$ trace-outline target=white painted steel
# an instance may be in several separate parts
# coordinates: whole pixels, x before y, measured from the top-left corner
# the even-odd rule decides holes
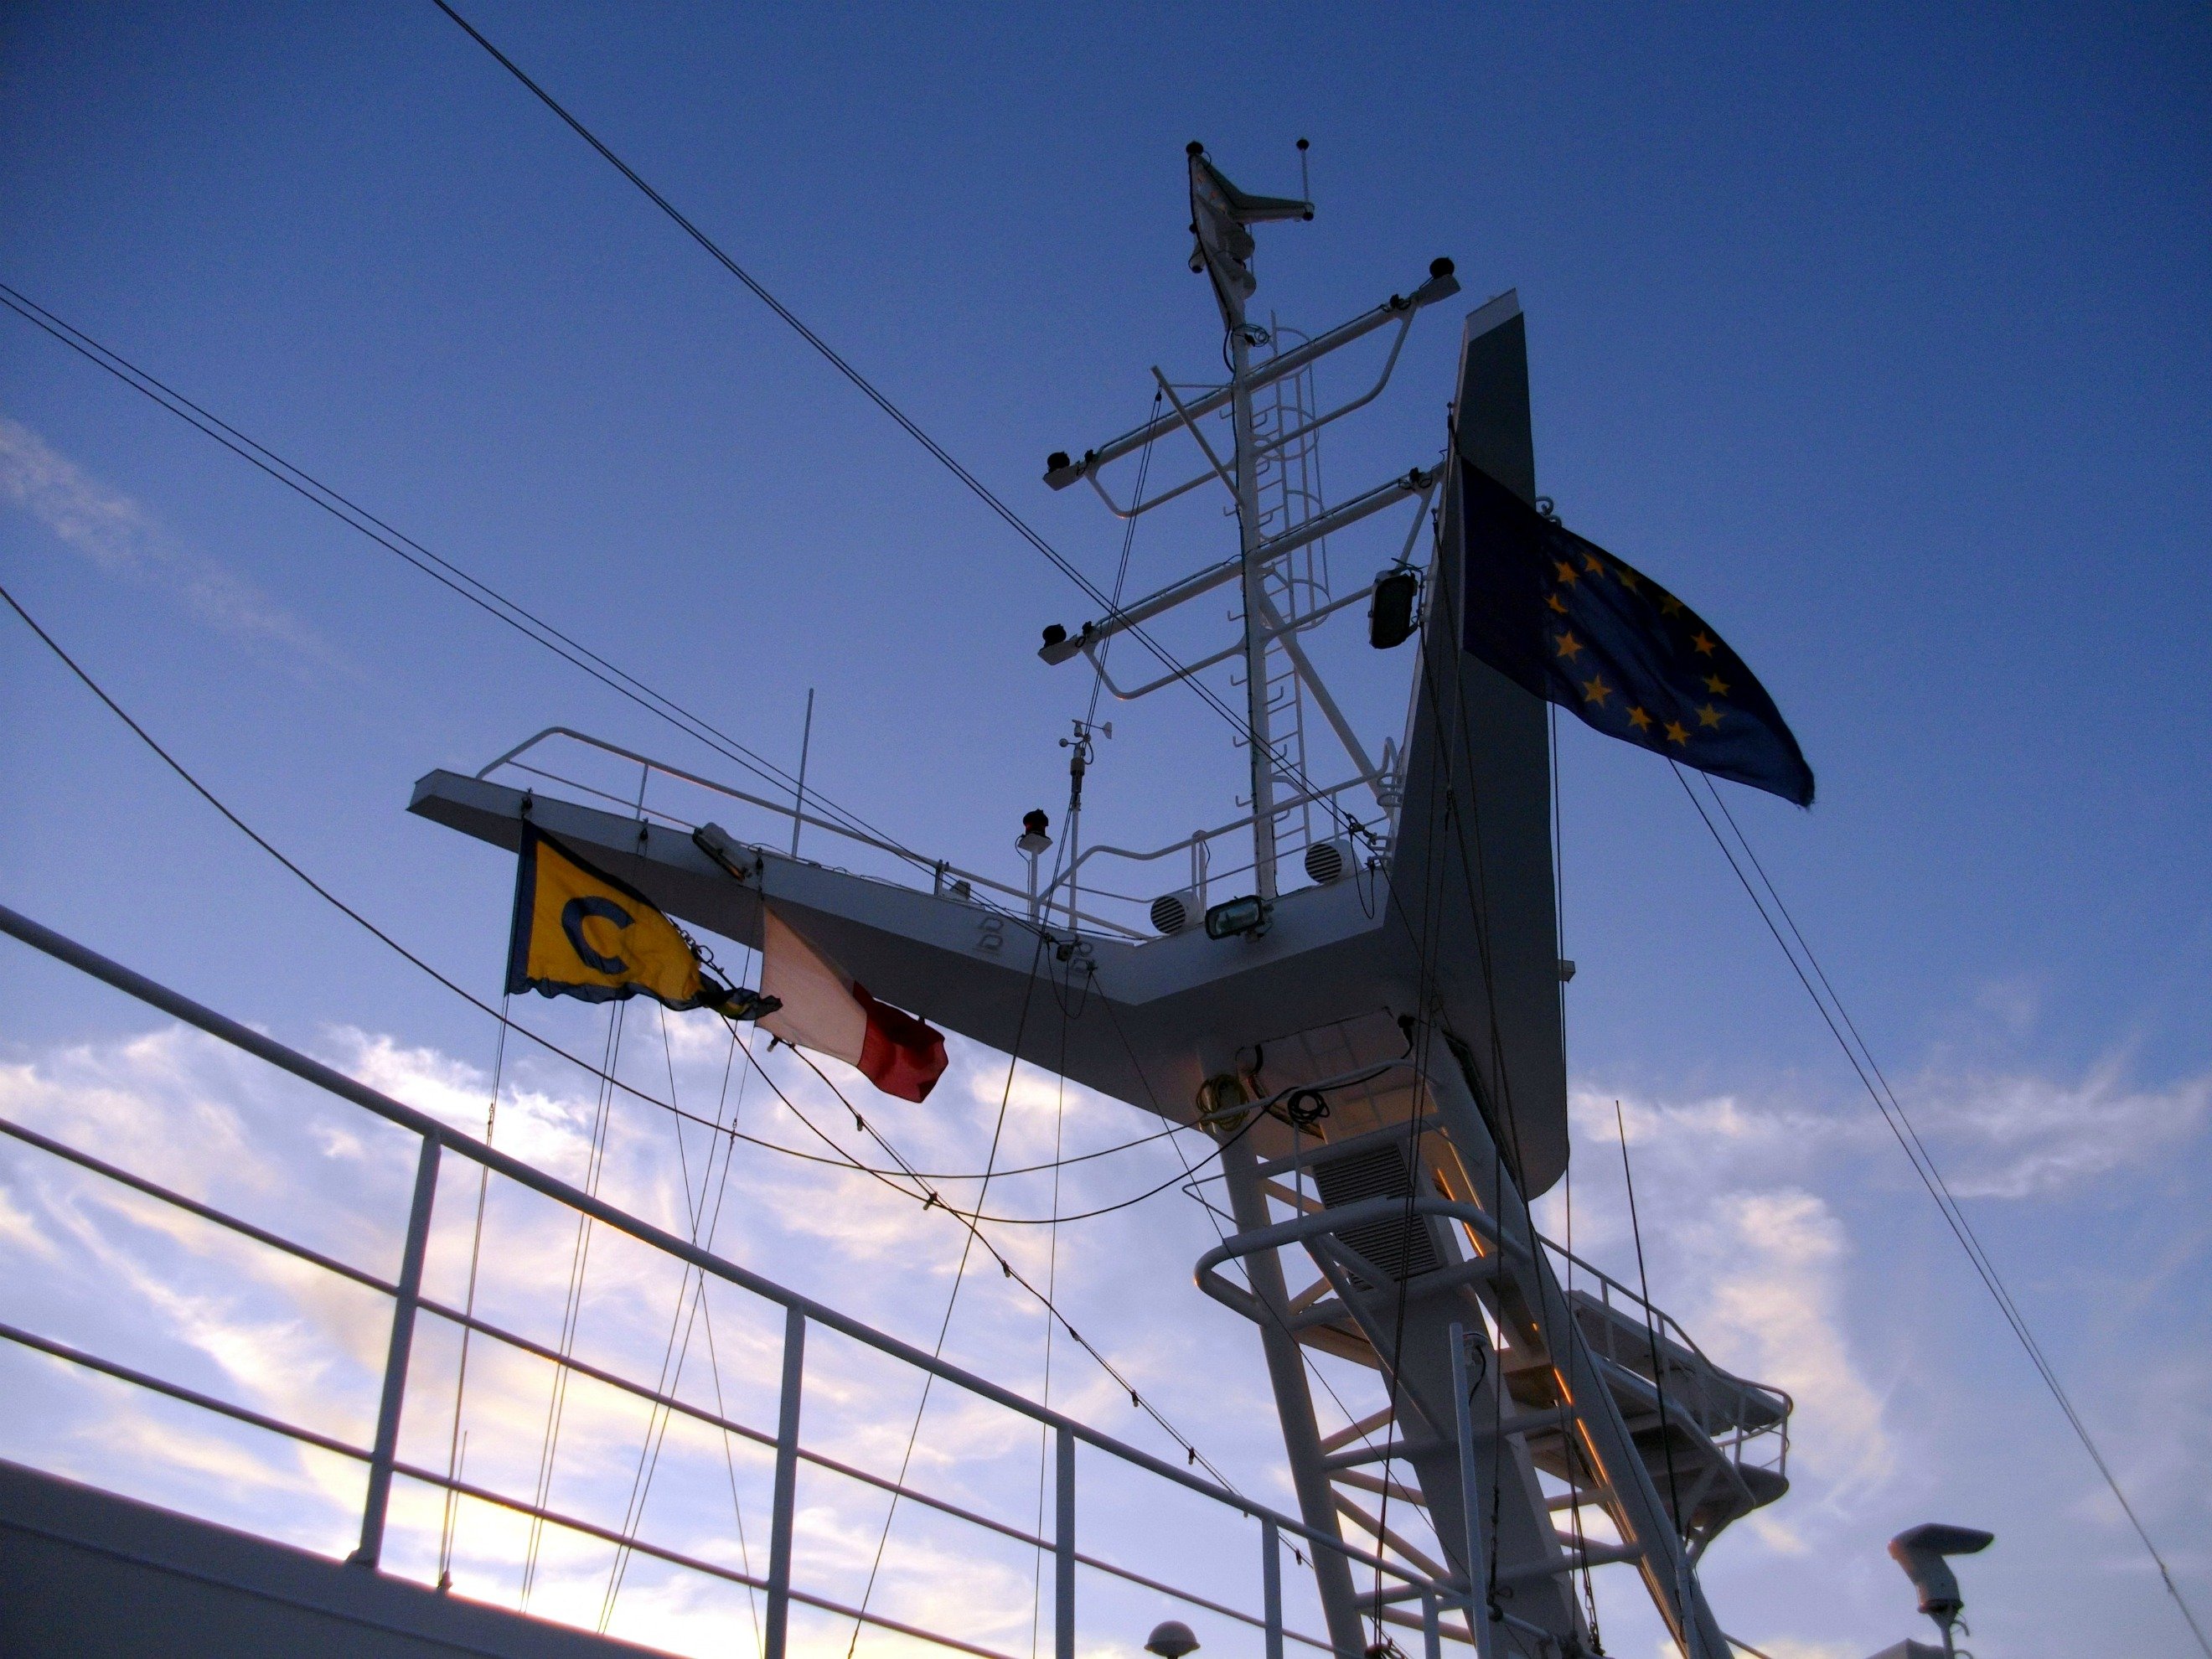
[[[398,1279],[393,1290],[393,1311],[374,1448],[370,1457],[360,1540],[352,1564],[374,1570],[380,1563],[422,1272],[435,1194],[441,1142],[426,1135],[421,1143]]]
[[[763,1636],[763,1659],[785,1659],[787,1635],[806,1326],[805,1314],[797,1307],[787,1308],[783,1345],[772,1506],[770,1559],[767,1584],[768,1602]]]

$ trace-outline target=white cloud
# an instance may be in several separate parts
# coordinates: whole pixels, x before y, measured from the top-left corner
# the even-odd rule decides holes
[[[1799,1188],[1726,1194],[1714,1205],[1708,1255],[1713,1269],[1698,1312],[1698,1341],[1749,1357],[1752,1377],[1790,1392],[1798,1405],[1792,1421],[1792,1467],[1821,1474],[1833,1486],[1878,1481],[1891,1470],[1893,1457],[1878,1392],[1860,1375],[1840,1308],[1847,1245],[1843,1227],[1824,1200]],[[1788,1542],[1769,1535],[1768,1540],[1787,1550]]]
[[[1869,1380],[1849,1326],[1845,1300],[1853,1249],[1842,1221],[1813,1182],[1833,1175],[1835,1158],[1880,1152],[1868,1124],[1784,1100],[1770,1103],[1731,1095],[1676,1103],[1623,1097],[1620,1107],[1634,1164],[1638,1212],[1655,1299],[1717,1364],[1748,1379],[1788,1390],[1797,1404],[1791,1420],[1790,1475],[1801,1489],[1811,1476],[1826,1502],[1880,1484],[1893,1468],[1894,1454],[1883,1419],[1881,1391]],[[1613,1096],[1583,1091],[1573,1101],[1581,1164],[1576,1216],[1577,1253],[1615,1264],[1634,1282],[1636,1255],[1620,1176]],[[1786,1513],[1758,1515],[1751,1534],[1778,1554],[1802,1554],[1806,1547]],[[1539,1217],[1556,1238],[1565,1222],[1563,1193],[1547,1199]]]
[[[18,1146],[0,1163],[0,1270],[41,1293],[10,1297],[21,1322],[359,1443],[372,1419],[388,1314],[383,1298]],[[391,1272],[414,1160],[414,1139],[194,1033],[170,1027],[118,1041],[52,1050],[0,1069],[0,1112],[378,1273]],[[0,1449],[100,1483],[323,1546],[358,1498],[358,1467],[264,1438],[168,1426],[172,1407],[33,1357],[9,1361],[40,1368],[40,1410],[0,1428]],[[863,1176],[738,1146],[718,1249],[789,1284],[819,1278],[842,1307],[927,1344],[934,1338],[962,1230]],[[647,1381],[659,1374],[672,1329],[691,1332],[679,1392],[755,1425],[774,1423],[781,1316],[773,1306],[724,1287],[711,1297],[714,1370],[705,1328],[677,1311],[684,1277],[669,1259],[599,1227],[574,1339],[581,1356]],[[917,1507],[902,1505],[876,1606],[933,1626],[1002,1632],[1013,1647],[1028,1625],[1033,1564]],[[1036,1497],[1040,1441],[1034,1424],[947,1384],[937,1387],[913,1457],[914,1478],[948,1497],[1026,1524]],[[574,1216],[523,1188],[492,1182],[477,1282],[478,1312],[545,1342],[558,1341],[576,1237]],[[888,1474],[905,1453],[920,1378],[826,1332],[809,1342],[808,1443]],[[465,1417],[470,1478],[526,1496],[537,1482],[552,1373],[544,1362],[479,1338],[471,1346]],[[645,1437],[647,1407],[633,1396],[580,1378],[563,1413],[553,1506],[606,1524],[620,1522]],[[472,1134],[482,1133],[488,1069],[357,1027],[333,1027],[315,1046],[341,1069]],[[656,1480],[647,1532],[660,1542],[734,1561],[733,1517],[719,1435],[679,1419]],[[569,1177],[583,1176],[599,1103],[589,1085],[568,1091],[511,1053],[499,1109],[498,1144]],[[690,1214],[668,1117],[618,1096],[605,1123],[601,1188],[616,1203],[685,1231]],[[1017,1383],[1039,1360],[1042,1310],[977,1255],[947,1357]],[[725,1645],[738,1604],[646,1569],[625,1589],[616,1630],[690,1651]],[[884,1515],[880,1492],[808,1477],[809,1571],[864,1576]],[[420,1325],[402,1457],[442,1468],[449,1446],[459,1335],[434,1317]],[[917,1159],[953,1170],[980,1168],[995,1117],[995,1090],[981,1110],[924,1109],[855,1096]],[[1061,1296],[1150,1397],[1189,1373],[1188,1352],[1157,1349],[1157,1310],[1143,1310],[1125,1341],[1083,1316],[1084,1255],[1063,1257]],[[465,1296],[477,1183],[464,1164],[448,1162],[425,1279],[429,1295],[455,1305]],[[521,1529],[471,1504],[457,1546],[460,1588],[512,1603]],[[534,1609],[593,1621],[610,1559],[603,1545],[550,1543]],[[1054,1401],[1147,1438],[1127,1397],[1062,1338],[1057,1348]],[[392,1559],[416,1573],[434,1571],[443,1504],[404,1482],[391,1525]],[[1019,1076],[1000,1161],[1051,1149],[1060,1094]],[[674,1041],[679,1098],[711,1111],[727,1045]],[[767,1062],[803,1109],[856,1150],[864,1145],[821,1084],[780,1056]],[[754,1554],[764,1550],[768,1453],[740,1443],[732,1454]],[[1158,1147],[1072,1175],[1068,1199],[1094,1179],[1113,1197],[1153,1183]],[[756,1079],[745,1108],[750,1127],[797,1146],[810,1143]],[[726,1143],[692,1128],[689,1180],[720,1190]],[[963,1054],[949,1101],[981,1097],[993,1064]],[[1044,1261],[1043,1231],[1004,1229],[1003,1247],[1028,1269]],[[668,1086],[656,1032],[636,1060],[640,1083]],[[1098,1111],[1091,1146],[1130,1137],[1131,1121]],[[1116,1290],[1126,1258],[1087,1258]],[[98,1329],[70,1326],[71,1310],[97,1309]]]
[[[135,502],[106,489],[22,424],[0,416],[0,495],[29,514],[62,542],[109,574],[134,579],[164,590],[204,622],[236,635],[260,638],[282,645],[327,667],[347,667],[331,646],[255,585],[219,562],[183,549]]]
[[[2126,1055],[2115,1053],[2073,1081],[2026,1073],[1923,1078],[1911,1092],[1927,1104],[1912,1108],[1914,1118],[1965,1158],[1947,1157],[1947,1179],[1960,1196],[2016,1199],[2049,1194],[2122,1170],[2142,1167],[2203,1131],[2212,1103],[2212,1073],[2186,1079],[2158,1089],[2132,1085]]]

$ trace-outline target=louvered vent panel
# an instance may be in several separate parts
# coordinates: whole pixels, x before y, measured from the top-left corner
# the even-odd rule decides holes
[[[1404,1151],[1396,1146],[1375,1146],[1312,1165],[1316,1185],[1325,1207],[1339,1208],[1377,1197],[1409,1199],[1413,1191]],[[1399,1282],[1437,1269],[1441,1265],[1426,1220],[1409,1212],[1401,1216],[1394,1216],[1341,1231],[1338,1235],[1347,1246]]]

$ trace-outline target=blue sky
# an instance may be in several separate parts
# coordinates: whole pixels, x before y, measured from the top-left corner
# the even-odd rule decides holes
[[[1295,188],[1294,138],[1310,137],[1316,221],[1263,232],[1261,302],[1310,329],[1363,310],[1450,253],[1471,301],[1516,286],[1528,313],[1539,478],[1569,523],[1689,597],[1761,672],[1821,778],[1814,810],[1731,799],[2200,1604],[2212,1603],[2212,1509],[2185,1469],[2212,1458],[2212,1349],[2205,1291],[2212,823],[2203,636],[2212,604],[2209,24],[2201,9],[1243,11],[483,7],[470,15],[1088,572],[1109,582],[1120,541],[1094,499],[1036,483],[1045,452],[1092,444],[1145,413],[1152,362],[1200,379],[1216,345],[1212,307],[1184,259],[1182,145],[1194,136],[1248,188]],[[0,30],[0,277],[789,765],[807,687],[819,688],[812,778],[838,800],[922,846],[1007,876],[1018,815],[1065,788],[1056,739],[1089,688],[1036,662],[1036,629],[1089,614],[1077,594],[426,3],[318,10],[9,8]],[[1911,1612],[1881,1541],[1931,1514],[2001,1532],[1969,1589],[1994,1652],[2180,1651],[2186,1638],[1673,781],[1643,756],[1572,728],[1561,736],[1571,1061],[1582,1101],[1578,1224],[1613,1246],[1610,1101],[1624,1100],[1669,1222],[1653,1266],[1660,1299],[1726,1327],[1745,1368],[1800,1365],[1808,1472],[1775,1524],[1716,1547],[1711,1582],[1732,1627],[1844,1659],[1902,1635]],[[453,975],[489,995],[504,942],[501,861],[400,810],[418,774],[484,760],[555,720],[697,765],[712,757],[532,648],[11,317],[0,332],[0,581],[249,821]],[[307,896],[161,772],[12,620],[0,633],[0,751],[17,793],[0,838],[0,898],[319,1053],[345,1028],[488,1070],[484,1023]],[[1122,715],[1091,781],[1094,833],[1164,839],[1225,811],[1237,759],[1202,709],[1152,704]],[[1455,319],[1419,326],[1392,393],[1328,449],[1333,489],[1388,477],[1437,450]],[[70,1053],[125,1054],[148,1020],[10,954],[5,1060],[51,1083]],[[1132,1348],[1160,1321],[1231,1344],[1182,1276],[1207,1232],[1193,1211],[1146,1301],[1100,1281]],[[1134,584],[1220,556],[1219,522],[1194,511],[1139,538]],[[1361,663],[1363,709],[1394,695]]]

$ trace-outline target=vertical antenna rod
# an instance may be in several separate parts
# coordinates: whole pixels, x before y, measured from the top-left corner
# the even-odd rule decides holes
[[[808,689],[802,740],[802,750],[797,775],[790,855],[794,859],[798,856],[803,818],[805,783],[808,759],[811,750],[811,730],[815,696],[814,688]]]

